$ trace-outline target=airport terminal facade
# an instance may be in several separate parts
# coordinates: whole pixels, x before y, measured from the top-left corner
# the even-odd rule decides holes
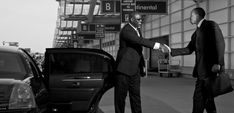
[[[190,13],[192,9],[198,6],[204,8],[207,14],[205,19],[213,20],[218,23],[221,29],[225,39],[225,68],[234,75],[234,15],[234,0],[168,0],[167,2],[168,6],[168,10],[167,14],[150,15],[146,15],[143,22],[142,29],[143,36],[148,39],[161,42],[166,43],[173,48],[177,48],[186,47],[190,40],[191,40],[191,36],[196,29],[196,25],[191,25],[189,17],[190,17]],[[115,58],[116,57],[119,45],[119,32],[105,32],[105,37],[101,40],[94,40],[81,46],[87,48],[100,48],[109,53]],[[170,57],[171,60],[175,60],[179,61],[184,73],[187,74],[191,74],[195,61],[195,53],[185,56]],[[149,68],[157,67],[157,60],[163,56],[159,56],[153,57],[158,52],[145,48],[144,47],[144,52],[145,58]],[[55,39],[58,39],[57,35],[62,33],[57,28],[55,35]],[[63,26],[59,20],[60,25],[57,26]],[[56,47],[55,41],[53,46]],[[123,24],[120,25],[123,26]]]

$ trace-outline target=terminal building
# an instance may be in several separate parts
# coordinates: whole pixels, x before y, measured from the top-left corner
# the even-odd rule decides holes
[[[125,23],[122,18],[122,7],[121,0],[55,0],[59,3],[57,21],[54,38],[53,47],[78,48],[95,48],[104,50],[116,58],[117,53],[119,46],[119,32],[121,28]],[[198,6],[204,8],[207,14],[205,19],[213,20],[219,24],[225,39],[225,67],[228,72],[232,73],[232,77],[234,80],[234,8],[234,0],[124,0],[127,1],[141,1],[162,2],[166,3],[166,12],[150,13],[143,13],[144,17],[142,28],[143,37],[155,41],[161,42],[166,44],[173,48],[177,48],[186,47],[191,39],[191,35],[196,30],[196,26],[190,24],[190,13],[192,9]],[[145,47],[143,52],[149,71],[157,71],[158,67],[158,60],[166,57],[159,51],[151,50]],[[182,69],[182,73],[191,77],[192,70],[195,62],[195,54],[193,53],[192,55],[173,57],[168,56],[170,60],[179,61],[179,65]]]

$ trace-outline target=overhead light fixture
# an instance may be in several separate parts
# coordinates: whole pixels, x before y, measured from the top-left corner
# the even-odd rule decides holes
[[[81,23],[81,24],[85,24],[87,22],[82,20]]]

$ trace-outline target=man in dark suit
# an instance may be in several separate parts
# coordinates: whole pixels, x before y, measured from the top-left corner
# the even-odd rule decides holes
[[[208,20],[204,19],[205,15],[205,11],[202,8],[198,7],[192,10],[191,13],[190,17],[190,21],[192,24],[196,24],[197,28],[195,32],[192,35],[191,40],[187,46],[188,47],[182,48],[177,48],[171,49],[171,55],[174,56],[181,55],[185,55],[192,54],[195,50],[195,66],[193,72],[193,77],[197,77],[195,88],[193,99],[193,112],[191,113],[203,113],[205,108],[207,112],[208,113],[216,113],[216,108],[215,104],[214,99],[211,92],[211,88],[206,86],[205,80],[209,78],[214,77],[216,76],[218,72],[220,72],[224,71],[224,55],[225,47],[224,38],[218,24],[213,21]]]
[[[118,52],[116,60],[116,68],[115,99],[115,113],[124,113],[125,107],[125,100],[128,92],[129,94],[130,102],[132,113],[142,113],[141,107],[140,88],[140,78],[143,73],[144,59],[142,53],[142,46],[143,46],[154,49],[159,49],[167,52],[167,48],[162,44],[155,42],[153,42],[147,39],[144,39],[141,34],[140,27],[142,20],[142,18],[140,14],[136,12],[135,12],[130,15],[130,19],[128,24],[127,24],[121,29],[119,38],[120,42],[120,46]]]

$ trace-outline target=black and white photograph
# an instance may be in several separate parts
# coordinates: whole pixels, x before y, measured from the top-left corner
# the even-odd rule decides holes
[[[0,113],[234,113],[234,0],[1,0],[0,6]]]

